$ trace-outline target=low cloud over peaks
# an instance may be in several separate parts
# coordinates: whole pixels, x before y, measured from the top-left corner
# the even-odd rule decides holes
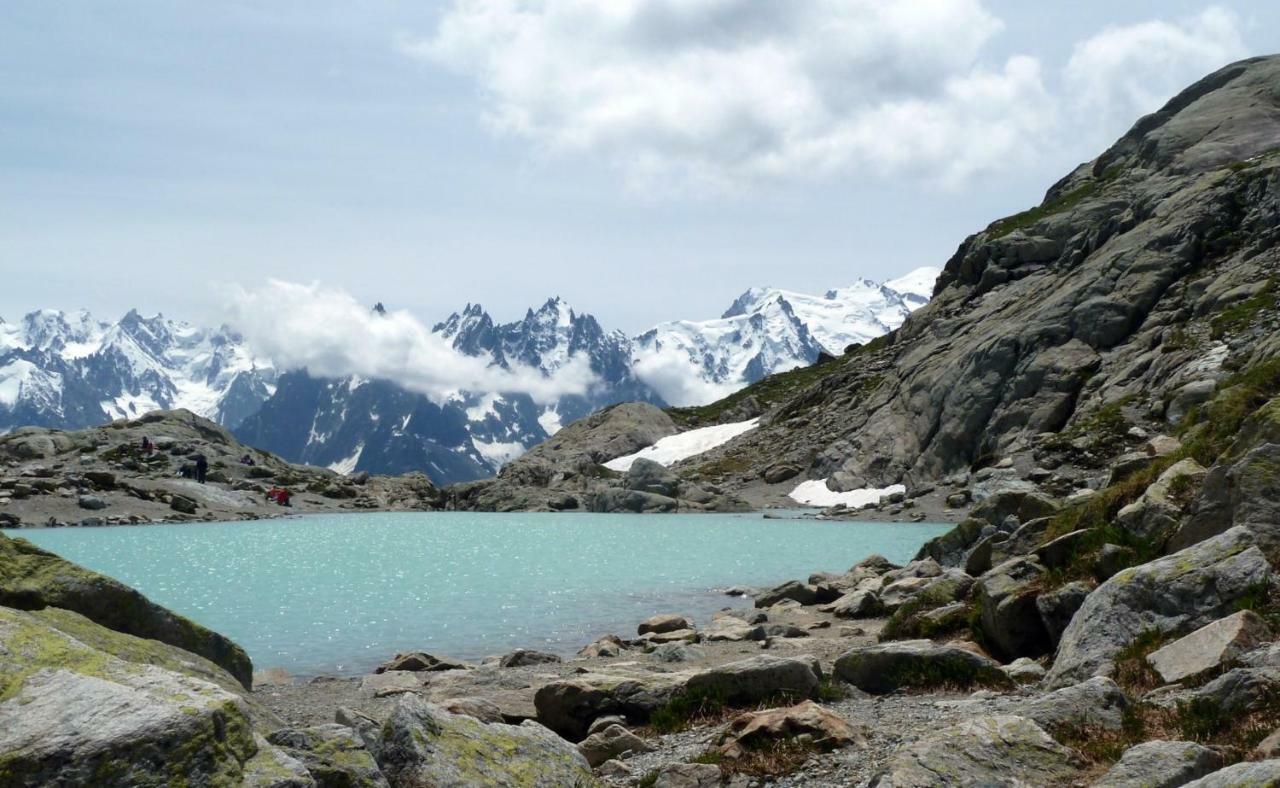
[[[733,190],[765,180],[813,178],[851,172],[913,175],[954,187],[983,172],[1018,167],[1046,150],[1081,141],[1066,106],[1087,105],[1095,117],[1111,119],[1104,135],[1114,138],[1141,113],[1152,111],[1180,85],[1243,54],[1236,17],[1214,6],[1194,19],[1110,28],[1079,44],[1066,68],[1047,68],[1038,58],[1022,55],[992,60],[989,46],[1005,25],[979,0],[761,2],[757,0],[454,0],[432,35],[401,40],[401,49],[412,57],[458,70],[482,87],[488,123],[498,132],[523,137],[552,152],[597,154],[622,171],[632,184],[646,187],[672,180],[702,188]]]
[[[565,395],[585,394],[598,381],[585,357],[576,356],[549,377],[531,366],[513,366],[510,370],[491,365],[488,359],[462,354],[407,312],[393,309],[381,314],[362,304],[344,291],[319,285],[272,280],[252,290],[237,287],[233,292],[228,322],[243,334],[251,348],[287,369],[306,368],[311,374],[323,377],[357,376],[389,380],[440,402],[458,391],[524,393],[541,403],[552,402]]]

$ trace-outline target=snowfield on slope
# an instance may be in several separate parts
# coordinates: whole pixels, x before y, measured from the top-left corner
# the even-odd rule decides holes
[[[666,466],[713,449],[758,426],[759,419],[755,418],[748,421],[717,425],[691,430],[663,438],[652,445],[635,453],[610,460],[603,464],[609,469],[622,472],[628,471],[637,459],[647,459]]]
[[[869,503],[876,503],[883,496],[899,492],[905,493],[906,489],[905,485],[897,484],[880,489],[868,488],[843,492],[837,492],[827,489],[825,478],[818,480],[811,480],[800,483],[789,493],[789,497],[800,503],[812,506],[830,507],[841,503],[851,509],[857,509]]]

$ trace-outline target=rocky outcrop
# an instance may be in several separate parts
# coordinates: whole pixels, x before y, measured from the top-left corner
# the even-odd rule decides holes
[[[1150,741],[1135,746],[1125,751],[1120,760],[1094,784],[1094,788],[1177,788],[1209,774],[1220,768],[1224,762],[1222,756],[1214,750],[1192,742],[1182,741]]]
[[[262,741],[258,728],[270,723],[270,716],[247,699],[237,681],[210,661],[165,644],[111,631],[74,612],[52,608],[26,612],[0,606],[0,782],[13,786],[76,785],[166,785],[174,782],[217,784],[253,783],[249,777],[272,763],[291,772],[300,784],[310,784],[306,770]]]
[[[892,756],[884,770],[871,781],[872,788],[926,788],[962,785],[1051,785],[1070,784],[1084,762],[1078,754],[1058,743],[1032,721],[1018,716],[1000,715],[977,718],[926,736]]]
[[[1213,622],[1153,652],[1147,657],[1147,661],[1166,683],[1177,682],[1224,665],[1270,641],[1273,635],[1263,619],[1251,611],[1245,610]]]
[[[76,612],[106,628],[144,638],[154,639],[206,658],[222,667],[248,689],[252,681],[252,665],[245,651],[230,640],[152,602],[139,592],[119,582],[69,562],[22,539],[9,539],[0,533],[0,605],[26,610],[59,608]]]
[[[1280,443],[1264,443],[1250,450],[1237,460],[1220,464],[1211,469],[1205,476],[1191,516],[1187,518],[1169,540],[1170,549],[1180,549],[1215,535],[1237,525],[1249,527],[1265,550],[1274,551],[1280,548],[1280,475]],[[1273,401],[1261,411],[1280,421],[1280,405]]]
[[[587,760],[574,747],[537,723],[526,722],[518,726],[482,723],[471,717],[451,714],[414,696],[407,696],[401,699],[368,746],[392,786],[479,785],[555,788],[568,785],[589,785],[594,783]]]
[[[835,662],[834,676],[864,691],[879,694],[906,688],[929,688],[947,685],[963,687],[976,686],[1008,687],[1013,683],[994,661],[968,650],[952,646],[936,645],[927,640],[893,642],[853,648],[841,655]]]
[[[1039,725],[1051,731],[1066,727],[1118,730],[1123,726],[1125,712],[1131,708],[1130,700],[1113,680],[1103,677],[1095,677],[1079,684],[1070,686],[1033,698],[1018,705],[1017,713],[1033,720]]]
[[[1156,561],[1121,571],[1091,593],[1064,632],[1047,681],[1056,688],[1110,672],[1114,656],[1149,629],[1169,633],[1193,630],[1232,612],[1238,601],[1270,581],[1274,573],[1250,531],[1238,526],[1218,536]]]

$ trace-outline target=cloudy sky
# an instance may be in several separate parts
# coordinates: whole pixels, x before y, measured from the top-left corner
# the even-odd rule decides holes
[[[130,307],[204,320],[218,318],[231,302],[269,311],[271,299],[244,300],[270,278],[311,284],[434,319],[475,300],[504,320],[556,293],[613,327],[636,331],[662,319],[711,317],[751,284],[813,291],[944,262],[968,232],[1039,201],[1046,187],[1192,80],[1236,58],[1280,51],[1280,3],[1111,0],[1051,4],[988,0],[569,0],[329,3],[318,0],[239,2],[6,0],[0,10],[0,312],[8,320],[34,307],[87,308],[111,317]]]

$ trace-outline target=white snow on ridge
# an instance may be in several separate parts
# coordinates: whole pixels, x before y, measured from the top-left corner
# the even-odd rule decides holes
[[[331,470],[344,475],[352,473],[355,469],[358,463],[365,445],[362,441],[356,447],[353,454],[337,462],[331,464],[327,467]]]
[[[898,492],[906,493],[905,485],[898,484],[879,489],[867,488],[844,492],[836,492],[827,488],[826,479],[803,481],[789,493],[789,497],[800,503],[812,506],[828,507],[842,504],[852,509],[860,508],[868,503],[878,502],[882,496]]]
[[[488,442],[478,440],[473,437],[471,442],[477,452],[494,466],[498,468],[523,454],[527,449],[521,442],[502,442],[498,441]]]
[[[663,438],[652,445],[638,452],[611,460],[603,464],[609,469],[622,472],[627,471],[637,459],[649,459],[666,467],[678,461],[701,454],[725,443],[740,435],[757,427],[760,419],[756,418],[748,421],[713,426],[691,430]]]

